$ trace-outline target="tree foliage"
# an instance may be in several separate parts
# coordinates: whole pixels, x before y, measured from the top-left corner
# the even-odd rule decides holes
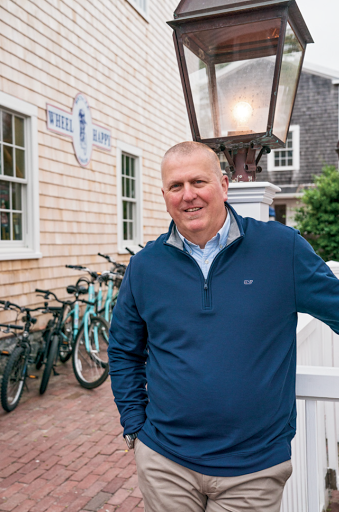
[[[325,166],[321,175],[315,177],[315,187],[305,190],[301,200],[304,205],[297,209],[295,219],[297,228],[313,247],[316,253],[326,261],[334,260],[339,262],[339,173],[337,168],[333,166]]]

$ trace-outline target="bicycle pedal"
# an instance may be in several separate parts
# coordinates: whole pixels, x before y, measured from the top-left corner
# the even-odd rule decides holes
[[[35,375],[28,375],[26,376],[30,379],[38,379],[39,377]]]
[[[56,368],[53,368],[53,372],[54,376],[58,376],[61,374],[59,373],[54,369]]]

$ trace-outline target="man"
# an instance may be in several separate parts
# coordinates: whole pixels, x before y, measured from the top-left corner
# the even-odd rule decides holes
[[[296,413],[295,394],[297,311],[306,312],[324,321],[339,334],[339,281],[296,230],[274,222],[265,223],[239,216],[227,203],[228,180],[221,172],[218,159],[212,150],[199,143],[188,142],[172,147],[162,161],[163,194],[168,211],[173,220],[168,231],[131,259],[121,289],[111,325],[109,351],[112,387],[128,447],[134,446],[140,487],[143,494],[146,512],[245,512],[279,512],[283,488],[292,471],[290,444],[295,434]]]

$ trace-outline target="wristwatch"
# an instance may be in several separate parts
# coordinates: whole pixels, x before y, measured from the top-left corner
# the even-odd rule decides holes
[[[124,437],[125,440],[127,445],[128,449],[133,449],[134,447],[135,440],[138,436],[138,433],[134,433],[132,434],[126,434]]]

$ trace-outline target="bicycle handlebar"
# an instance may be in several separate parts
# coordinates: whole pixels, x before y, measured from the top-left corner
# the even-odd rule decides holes
[[[77,265],[65,265],[66,268],[69,268],[79,270],[87,270],[87,268],[83,266]]]
[[[9,329],[14,329],[23,330],[24,328],[25,327],[11,324],[0,324],[0,327],[5,327]]]
[[[35,292],[44,294],[44,298],[48,299],[50,295],[52,295],[56,301],[64,305],[65,304],[72,304],[75,302],[67,301],[63,301],[59,299],[58,298],[55,293],[49,290],[35,289]],[[45,306],[45,309],[53,310],[54,309],[48,306]],[[40,309],[42,308],[38,308],[36,309]],[[33,311],[35,310],[30,310]]]
[[[111,259],[109,255],[106,255],[99,252],[98,254],[99,256],[104,258],[109,262],[113,264],[114,264],[116,263],[112,260]]]

